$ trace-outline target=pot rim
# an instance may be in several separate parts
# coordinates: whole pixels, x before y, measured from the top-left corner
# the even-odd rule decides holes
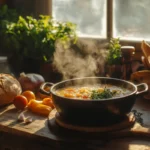
[[[89,101],[91,102],[88,98],[88,100],[84,99],[80,99],[68,98],[67,96],[67,98],[56,94],[54,90],[56,86],[57,86],[66,82],[75,81],[75,80],[90,79],[102,79],[113,80],[118,81],[131,85],[133,88],[134,86],[134,91],[124,96],[118,97],[113,98],[103,99],[98,100],[92,99],[92,102],[98,101],[109,101],[116,100],[120,100],[120,98],[123,98],[131,96],[135,94],[136,94],[137,90],[137,86],[133,83],[129,81],[124,80],[116,78],[106,77],[79,77],[81,78],[76,78],[64,80],[60,82],[56,83],[52,85],[50,90],[52,94],[53,95],[54,95],[58,97],[63,98],[66,100],[73,101],[71,100],[75,101],[73,100],[79,101],[83,101],[88,102],[86,101],[90,102]]]

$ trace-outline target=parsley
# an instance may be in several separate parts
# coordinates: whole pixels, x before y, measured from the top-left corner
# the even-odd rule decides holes
[[[91,99],[98,100],[99,99],[103,99],[112,98],[113,96],[116,92],[117,91],[110,91],[110,89],[106,89],[106,87],[103,92],[98,92],[100,91],[93,90],[91,95]]]
[[[121,47],[119,38],[111,38],[110,42],[109,43],[108,53],[107,62],[109,65],[118,64],[120,64],[121,56]]]

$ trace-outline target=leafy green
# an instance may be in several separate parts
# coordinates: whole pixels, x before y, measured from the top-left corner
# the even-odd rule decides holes
[[[98,100],[99,99],[103,99],[112,98],[113,96],[116,92],[117,91],[111,91],[110,89],[104,88],[104,91],[102,92],[96,91],[98,90],[93,90],[91,95],[91,99]]]
[[[40,15],[38,19],[35,18],[31,16],[25,16],[27,17],[19,16],[18,22],[13,22],[8,24],[6,34],[7,32],[10,47],[18,54],[20,55],[32,57],[40,59],[44,61],[49,61],[53,56],[53,54],[55,50],[55,42],[58,40],[65,43],[65,44],[69,41],[73,39],[75,43],[77,38],[76,33],[76,25],[70,22],[61,22],[54,20],[49,16],[44,15]]]
[[[111,38],[110,42],[109,43],[108,53],[107,62],[109,65],[118,64],[120,63],[121,55],[121,47],[119,38]]]

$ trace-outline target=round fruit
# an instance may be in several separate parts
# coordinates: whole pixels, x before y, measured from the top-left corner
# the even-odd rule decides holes
[[[48,98],[44,98],[42,101],[43,104],[46,105],[51,106],[49,107],[54,108],[54,106],[53,102],[51,98],[47,97]]]
[[[29,91],[24,91],[21,95],[25,96],[27,98],[28,102],[32,99],[36,99],[35,94],[33,92],[28,90]]]
[[[13,101],[13,103],[17,109],[22,110],[27,106],[28,102],[27,98],[26,97],[22,95],[19,95],[15,97]]]

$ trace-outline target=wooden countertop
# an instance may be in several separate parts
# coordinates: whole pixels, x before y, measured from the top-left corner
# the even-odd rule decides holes
[[[31,116],[32,116],[33,120],[33,122],[28,124],[26,124],[22,122],[18,122],[17,118],[19,113],[14,107],[15,106],[11,105],[4,107],[0,108],[0,143],[4,143],[0,146],[0,150],[6,148],[18,149],[19,147],[19,150],[23,149],[37,149],[35,150],[44,149],[70,149],[82,149],[104,150],[102,149],[109,150],[113,149],[116,150],[148,150],[150,147],[150,112],[150,101],[141,99],[138,99],[133,109],[135,109],[139,112],[142,113],[143,122],[143,126],[142,130],[148,130],[146,135],[139,132],[136,136],[128,136],[124,138],[115,138],[104,141],[100,139],[94,140],[88,139],[90,140],[85,139],[81,139],[84,137],[76,138],[78,137],[68,137],[58,136],[52,133],[48,125],[48,118],[34,114],[28,111],[24,112],[24,113],[26,117]],[[133,127],[137,129],[139,128],[139,124],[138,123]],[[54,117],[54,111],[52,111],[50,115],[50,116]],[[66,135],[68,134],[67,132]]]

